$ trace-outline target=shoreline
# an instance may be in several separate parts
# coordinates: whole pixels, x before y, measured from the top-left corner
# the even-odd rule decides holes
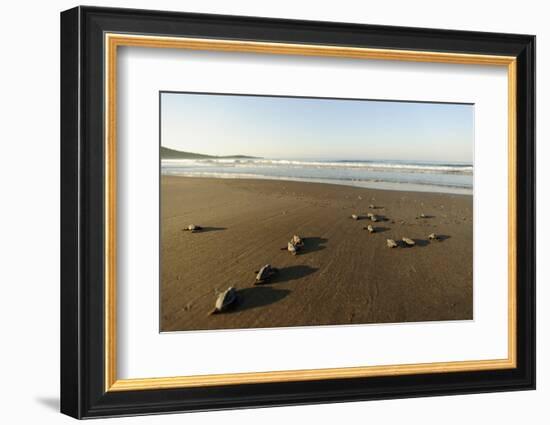
[[[466,320],[473,319],[473,274],[472,195],[370,189],[353,186],[266,179],[223,179],[161,175],[161,332],[200,330],[264,328],[302,326]],[[243,299],[232,312],[212,316],[207,314],[213,307],[217,292],[235,286]],[[278,277],[268,284],[254,286],[255,270],[268,262],[280,270]],[[384,219],[374,224],[377,231],[371,235],[364,229],[368,220],[353,221],[349,218],[352,213],[367,214],[369,203],[379,207],[373,212]],[[304,251],[295,257],[281,249],[294,233],[305,237]],[[399,239],[406,236],[417,241],[416,247],[390,249],[384,244],[387,238]],[[206,231],[198,233],[183,232],[182,228],[191,223],[202,225]],[[446,237],[438,242],[430,242],[426,237],[433,232]],[[422,219],[416,218],[423,213],[427,216]]]
[[[259,180],[305,183],[325,184],[359,188],[372,190],[385,191],[410,192],[426,193],[447,194],[473,196],[473,188],[419,183],[406,183],[383,181],[362,181],[350,180],[349,184],[344,183],[346,180],[304,178],[264,176],[260,175],[249,175],[226,173],[227,174],[215,173],[204,173],[204,175],[199,175],[195,172],[186,173],[182,172],[165,173],[161,169],[161,177],[176,177],[202,179],[246,180],[244,181]],[[435,188],[440,190],[432,190]]]

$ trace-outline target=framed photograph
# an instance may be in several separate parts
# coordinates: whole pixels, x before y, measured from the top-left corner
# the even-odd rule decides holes
[[[79,418],[535,389],[535,36],[119,9],[79,7],[61,13],[61,249],[61,412]]]

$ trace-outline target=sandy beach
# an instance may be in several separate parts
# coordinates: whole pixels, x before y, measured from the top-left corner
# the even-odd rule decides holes
[[[161,191],[161,331],[175,331],[406,322],[472,319],[473,307],[472,264],[473,252],[472,195],[463,195],[375,190],[327,184],[266,180],[223,179],[162,176]],[[231,286],[238,288],[239,303],[233,310],[222,314],[210,315],[218,293]],[[267,262],[280,270],[278,276],[267,284],[254,286],[255,271]],[[304,250],[296,257],[281,249],[295,233],[305,238]],[[412,238],[416,247],[387,249],[386,239],[401,240],[402,236]],[[351,220],[351,213],[365,216],[369,211],[378,215],[382,221]],[[205,227],[202,232],[194,233],[181,230],[191,222]],[[441,241],[428,241],[429,233],[441,235]],[[362,228],[371,223],[377,232],[371,234]],[[369,210],[370,203],[379,208]]]

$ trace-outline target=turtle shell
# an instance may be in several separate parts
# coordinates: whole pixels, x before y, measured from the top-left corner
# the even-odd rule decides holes
[[[402,240],[407,246],[413,246],[415,245],[415,241],[409,238],[405,237],[403,237]]]
[[[257,281],[261,281],[269,278],[270,276],[271,278],[272,270],[270,264],[265,264],[258,272],[256,278]]]
[[[293,235],[292,240],[291,238],[291,243],[296,246],[302,246],[303,244],[303,239],[301,237],[297,235]]]
[[[387,246],[390,248],[394,248],[398,246],[398,245],[395,240],[391,239],[387,239]]]
[[[215,306],[216,310],[220,312],[226,310],[230,306],[236,302],[237,298],[237,293],[235,287],[230,287],[225,291],[220,294],[217,299]]]

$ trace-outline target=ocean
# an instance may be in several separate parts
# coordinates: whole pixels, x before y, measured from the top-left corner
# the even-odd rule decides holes
[[[161,165],[162,175],[177,175],[193,177],[238,178],[264,179],[327,183],[378,189],[467,194],[473,194],[473,165],[463,163],[416,161],[374,160],[346,160],[324,161],[273,159],[220,159],[163,159]]]

